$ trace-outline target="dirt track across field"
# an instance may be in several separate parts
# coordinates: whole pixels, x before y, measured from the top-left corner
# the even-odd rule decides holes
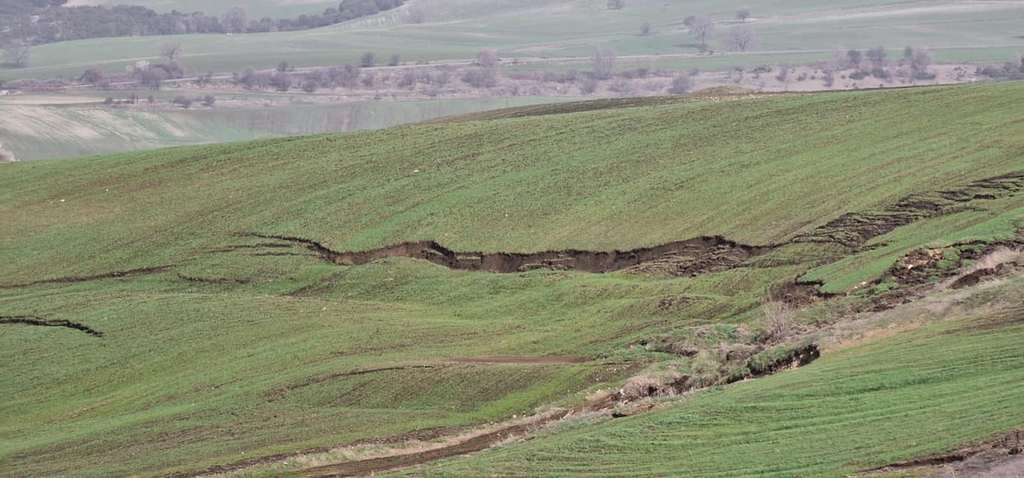
[[[417,465],[437,460],[484,450],[503,441],[525,435],[532,429],[561,419],[571,414],[571,411],[565,410],[542,415],[534,419],[474,436],[455,444],[417,452],[341,463],[316,467],[305,470],[302,475],[307,478],[326,478],[363,476],[389,470]]]

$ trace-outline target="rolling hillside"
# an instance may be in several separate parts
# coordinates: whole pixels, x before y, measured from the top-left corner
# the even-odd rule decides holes
[[[932,48],[940,61],[1005,62],[1017,57],[1024,45],[1019,28],[1024,9],[1018,2],[900,1],[845,0],[841,2],[778,1],[758,4],[747,23],[761,39],[753,51],[708,57],[698,56],[695,41],[681,23],[687,15],[709,15],[717,22],[709,47],[720,53],[725,52],[729,29],[741,23],[734,18],[738,9],[755,6],[743,1],[666,2],[662,0],[630,0],[622,10],[607,10],[607,0],[456,0],[413,0],[404,7],[367,18],[315,30],[239,35],[186,35],[101,39],[58,43],[34,48],[29,68],[0,70],[0,80],[20,78],[76,77],[93,65],[117,73],[140,60],[158,60],[161,45],[170,42],[181,43],[185,67],[193,73],[242,71],[246,68],[271,68],[284,60],[295,66],[357,64],[362,53],[373,50],[382,59],[398,53],[407,62],[473,59],[482,48],[496,48],[505,58],[589,57],[597,47],[611,47],[620,55],[683,55],[683,58],[667,58],[673,69],[726,69],[730,67],[805,62],[830,59],[834,49],[888,47],[896,57],[906,45]],[[665,66],[646,57],[629,62],[637,66]],[[652,24],[652,35],[640,35],[644,22]],[[413,10],[423,21],[417,24],[410,20]],[[310,14],[322,11],[316,4],[309,4]],[[208,9],[218,10],[216,2]]]
[[[0,356],[10,372],[0,376],[0,476],[188,476],[232,470],[237,476],[332,476],[332,467],[374,458],[389,447],[423,446],[545,413],[566,418],[528,442],[395,473],[438,475],[700,475],[839,476],[963,447],[1024,426],[1024,415],[1011,403],[1022,387],[1018,279],[993,279],[1015,273],[1013,254],[1024,214],[1024,84],[1011,83],[816,94],[711,96],[533,107],[375,131],[188,147],[61,161],[0,164]],[[615,406],[594,405],[602,390],[628,390],[639,376],[656,382],[653,403],[618,392]]]

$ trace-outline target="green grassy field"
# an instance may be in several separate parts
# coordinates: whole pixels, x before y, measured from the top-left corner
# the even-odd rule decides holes
[[[99,338],[69,328],[0,324],[0,356],[10,371],[0,377],[0,476],[163,476],[261,457],[409,434],[451,433],[555,405],[577,405],[594,389],[616,387],[630,375],[669,364],[696,368],[685,359],[636,345],[662,336],[714,347],[717,340],[739,340],[766,327],[760,307],[776,287],[810,276],[833,292],[852,291],[858,281],[882,279],[890,265],[914,248],[1006,239],[1021,227],[1024,199],[1013,193],[970,197],[957,209],[909,223],[872,239],[866,248],[795,242],[845,213],[882,211],[907,195],[959,189],[976,180],[1021,172],[1024,131],[1019,116],[1024,83],[982,85],[800,95],[642,100],[637,106],[590,110],[581,104],[527,108],[522,118],[506,112],[375,131],[180,148],[61,161],[31,162],[0,166],[0,318],[28,316],[79,323],[103,333]],[[935,326],[887,341],[841,350],[804,369],[704,394],[650,416],[561,430],[527,448],[513,447],[429,470],[437,473],[562,474],[591,462],[607,475],[629,474],[613,457],[647,451],[660,458],[649,463],[623,462],[638,474],[663,475],[709,452],[701,473],[762,472],[835,476],[875,462],[864,457],[882,448],[879,460],[938,450],[1021,424],[1005,398],[1020,391],[1018,325],[974,333]],[[709,235],[776,248],[727,268],[676,275],[626,271],[601,274],[543,269],[504,274],[455,270],[399,256],[355,267],[326,262],[302,245],[247,234],[304,237],[336,250],[361,250],[413,240],[435,240],[458,251],[622,250]],[[827,304],[800,316],[801,324],[841,321]],[[766,457],[801,430],[816,438]],[[871,427],[894,416],[873,448],[866,445]],[[967,391],[970,401],[941,407],[935,399]],[[815,450],[827,432],[838,451],[823,457]],[[872,299],[870,289],[837,300],[853,306]],[[755,456],[791,464],[757,468]],[[856,420],[880,404],[887,412]],[[827,410],[845,407],[832,422]],[[569,357],[531,363],[527,358]],[[745,439],[778,435],[780,441]],[[665,438],[651,444],[646,432]]]
[[[718,32],[709,43],[713,49],[723,52],[728,29],[736,25],[735,10],[752,5],[741,1],[665,2],[661,0],[632,0],[624,10],[608,11],[605,0],[458,1],[414,0],[406,7],[342,25],[307,31],[241,35],[209,35],[99,39],[52,44],[34,48],[30,68],[0,71],[0,79],[62,76],[75,78],[91,65],[118,72],[139,60],[157,60],[161,45],[170,41],[182,44],[185,64],[191,72],[240,71],[248,67],[269,68],[286,59],[291,65],[310,66],[355,63],[365,51],[375,51],[380,59],[399,53],[407,62],[473,58],[482,48],[497,48],[503,57],[542,57],[589,56],[595,47],[611,47],[621,55],[647,55],[695,53],[694,41],[680,24],[686,15],[710,14],[718,23]],[[897,50],[909,45],[934,49],[939,60],[950,61],[1009,61],[1024,50],[1020,28],[1024,7],[1007,1],[967,5],[956,1],[916,2],[845,0],[841,2],[778,1],[757,5],[749,22],[762,40],[753,55],[779,64],[829,59],[834,49],[869,48],[881,45]],[[750,64],[752,54],[669,62],[673,66],[708,69]],[[407,23],[409,7],[424,10],[426,22],[418,24]],[[642,23],[651,22],[653,35],[639,35]]]

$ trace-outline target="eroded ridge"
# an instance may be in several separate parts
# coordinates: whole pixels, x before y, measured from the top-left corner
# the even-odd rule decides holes
[[[306,247],[317,254],[321,259],[341,265],[362,265],[388,257],[406,257],[428,261],[451,269],[503,273],[522,272],[535,269],[568,270],[595,273],[603,273],[638,268],[647,273],[646,266],[655,271],[673,275],[690,275],[733,268],[747,259],[771,251],[775,246],[753,246],[736,243],[720,236],[706,236],[652,247],[621,251],[586,251],[573,249],[530,253],[497,252],[491,253],[454,251],[434,241],[406,242],[373,250],[354,252],[336,252],[316,241],[304,238],[250,233],[249,236],[295,243]]]
[[[1017,172],[971,182],[961,188],[924,193],[912,194],[901,199],[895,204],[877,212],[854,212],[845,214],[806,234],[797,237],[791,242],[804,243],[836,243],[849,247],[860,247],[872,239],[919,220],[950,214],[961,210],[972,202],[982,200],[993,200],[1012,196],[1024,190],[1024,172]]]
[[[34,316],[0,316],[0,324],[37,326],[48,327],[61,327],[79,331],[94,337],[103,337],[104,334],[100,331],[91,328],[83,324],[66,320],[47,319]]]

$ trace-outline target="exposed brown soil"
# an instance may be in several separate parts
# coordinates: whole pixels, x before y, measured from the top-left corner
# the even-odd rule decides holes
[[[585,357],[563,356],[482,356],[480,357],[461,357],[446,359],[446,362],[454,363],[475,364],[506,364],[547,365],[558,365],[579,364],[591,361]]]
[[[207,277],[190,276],[178,273],[178,278],[188,282],[207,284],[224,285],[240,285],[252,283],[251,279],[239,278]]]
[[[986,476],[987,472],[1024,453],[1024,430],[1014,430],[997,438],[981,443],[968,446],[948,453],[928,456],[895,463],[862,472],[866,474],[894,471],[904,469],[947,465],[933,476],[939,477],[975,477]]]
[[[557,412],[540,417],[536,420],[506,427],[488,433],[477,435],[453,445],[413,453],[340,463],[312,468],[303,471],[303,476],[307,478],[327,478],[371,475],[379,472],[416,465],[442,459],[481,451],[509,439],[525,435],[532,429],[561,419],[573,412],[568,410]]]
[[[453,251],[433,241],[408,242],[373,250],[357,252],[336,252],[315,241],[298,237],[254,234],[250,236],[302,244],[324,260],[342,265],[361,265],[389,257],[405,257],[425,260],[451,269],[503,273],[522,272],[535,269],[568,270],[596,273],[602,273],[630,269],[638,272],[657,271],[675,275],[688,275],[731,268],[743,261],[771,250],[775,246],[751,246],[736,243],[719,236],[703,237],[652,247],[623,251],[593,251],[569,250],[528,253],[495,252],[491,253]]]
[[[966,242],[952,244],[946,248],[932,249],[921,249],[912,251],[890,268],[875,284],[891,279],[899,286],[872,298],[871,302],[859,310],[881,311],[890,309],[898,305],[908,303],[923,296],[935,287],[936,282],[953,278],[960,274],[965,262],[977,260],[988,255],[1001,248],[1018,248],[1024,245],[1024,230],[1012,239],[990,243],[982,242]],[[958,289],[976,285],[983,280],[1016,272],[1020,268],[1012,263],[1006,263],[968,273],[949,284],[951,288]],[[957,251],[958,260],[952,267],[940,268],[946,249]]]
[[[781,286],[771,293],[771,299],[783,303],[792,308],[802,308],[807,307],[821,301],[834,297],[836,295],[820,291],[820,287],[824,284],[820,282],[795,280]]]
[[[35,281],[17,284],[0,285],[0,289],[8,289],[21,288],[47,284],[63,284],[84,282],[132,276],[145,275],[160,273],[170,269],[174,266],[167,265],[162,266],[152,267],[109,272],[94,275],[82,276],[69,276]]]
[[[33,316],[0,316],[0,324],[37,326],[48,327],[61,327],[76,330],[95,337],[103,337],[104,334],[100,331],[91,328],[86,325],[66,320],[46,319]]]
[[[862,246],[871,239],[918,220],[950,214],[960,210],[970,202],[978,200],[991,200],[1007,197],[1024,190],[1024,172],[1016,172],[972,182],[961,188],[927,193],[915,194],[905,197],[893,205],[878,212],[845,214],[807,234],[795,238],[793,242],[812,243],[816,242],[841,244],[853,248]]]

